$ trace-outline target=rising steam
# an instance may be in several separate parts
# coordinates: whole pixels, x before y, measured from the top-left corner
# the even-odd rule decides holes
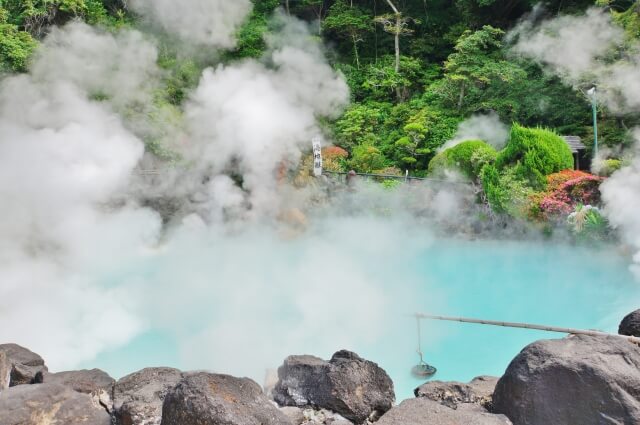
[[[564,16],[545,21],[538,25],[526,20],[510,35],[517,40],[512,50],[517,53],[537,61],[578,89],[597,87],[599,100],[615,113],[637,112],[640,107],[640,46],[637,42],[627,47],[625,54],[621,55],[618,51],[623,46],[624,36],[622,28],[613,23],[609,14],[598,8],[591,8],[584,16]],[[638,251],[634,258],[636,264],[640,263],[640,156],[636,155],[631,165],[616,173],[602,185],[601,189],[606,208],[606,212],[611,222],[620,229],[621,236]],[[640,128],[630,130],[636,141],[635,153],[640,142]],[[637,265],[635,268],[636,274],[640,276]]]

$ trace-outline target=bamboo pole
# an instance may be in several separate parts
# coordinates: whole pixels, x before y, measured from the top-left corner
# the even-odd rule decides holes
[[[621,338],[636,344],[640,344],[640,338],[636,337],[614,334],[593,330],[585,330],[570,328],[558,327],[526,323],[510,322],[496,321],[470,318],[442,316],[419,313],[415,313],[415,317],[418,319],[423,319],[458,322],[506,327],[530,329],[578,335],[603,336],[609,336]]]

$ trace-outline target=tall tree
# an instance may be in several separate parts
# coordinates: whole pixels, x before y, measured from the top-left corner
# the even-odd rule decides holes
[[[443,82],[443,86],[448,94],[457,96],[456,108],[460,111],[464,105],[465,97],[472,90],[481,91],[498,81],[508,82],[518,78],[525,78],[525,72],[515,64],[504,59],[502,49],[502,38],[504,34],[502,30],[489,26],[485,26],[476,32],[466,31],[459,39],[455,47],[455,52],[450,55],[445,63],[445,78]],[[457,95],[453,94],[457,91]]]
[[[409,22],[414,21],[412,18],[404,17],[403,15],[391,0],[386,0],[386,2],[393,11],[393,14],[387,14],[376,17],[375,21],[383,25],[384,31],[394,35],[395,51],[395,55],[396,59],[395,64],[396,73],[400,71],[400,57],[401,53],[400,48],[400,37],[403,35],[413,34],[413,30],[409,28]]]
[[[357,68],[360,69],[360,61],[358,49],[358,43],[363,41],[363,35],[372,29],[371,20],[371,16],[366,14],[360,7],[347,4],[346,0],[338,0],[329,10],[328,15],[325,20],[324,24],[327,29],[341,35],[349,37],[353,45],[354,56]]]

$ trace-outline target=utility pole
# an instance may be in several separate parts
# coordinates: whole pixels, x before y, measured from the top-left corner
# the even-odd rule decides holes
[[[597,97],[596,88],[595,86],[586,92],[591,97],[592,103],[593,120],[594,138],[594,158],[597,158],[598,154],[598,137],[597,114]]]

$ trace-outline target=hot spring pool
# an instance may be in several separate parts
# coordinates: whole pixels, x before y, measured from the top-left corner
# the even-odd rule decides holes
[[[193,260],[189,267],[215,270],[215,283],[210,303],[201,302],[208,296],[207,284],[198,284],[191,298],[177,298],[175,309],[184,309],[185,323],[176,324],[164,319],[163,312],[143,314],[148,318],[147,329],[123,347],[103,353],[81,366],[102,368],[117,377],[148,366],[171,366],[183,369],[207,369],[239,375],[247,375],[262,383],[265,367],[276,368],[286,355],[308,353],[327,358],[337,349],[348,348],[380,364],[393,377],[398,400],[412,396],[412,390],[422,382],[410,375],[410,368],[418,362],[415,318],[408,316],[415,311],[507,321],[519,321],[567,327],[616,331],[620,319],[640,304],[640,285],[628,270],[628,262],[611,248],[595,250],[566,245],[517,242],[435,240],[405,247],[401,254],[390,255],[389,247],[359,252],[352,245],[306,248],[304,243],[293,243],[275,258],[265,253],[274,250],[273,244],[266,239],[249,247],[241,241],[237,242],[244,255],[255,260],[252,266],[245,269],[219,262]],[[478,375],[501,375],[510,361],[526,344],[541,338],[558,338],[561,334],[468,324],[422,321],[422,341],[425,360],[439,369],[434,379],[467,381]],[[356,280],[360,269],[367,269],[366,278],[376,287],[375,297],[370,297],[365,286],[343,291],[344,282],[334,282],[347,273]],[[158,279],[158,288],[171,280],[171,269],[163,268],[158,262],[148,279]],[[258,284],[237,284],[231,277],[241,274],[248,283],[257,275],[275,284],[262,292]],[[319,278],[305,277],[314,272],[301,265],[312,261]],[[353,270],[345,270],[339,259],[349,257],[351,252],[354,258],[348,261]],[[211,248],[217,253],[233,253],[235,247]],[[291,273],[296,277],[290,287],[276,282],[288,280]],[[218,292],[226,284],[235,289],[227,294]],[[151,297],[152,310],[165,308]],[[335,274],[327,271],[333,261],[338,269]],[[232,324],[221,326],[209,326],[216,321]],[[289,292],[301,287],[300,294],[293,296]],[[306,323],[303,329],[295,329],[298,323]],[[269,260],[260,260],[260,253],[268,256]],[[357,328],[350,324],[359,320]]]

